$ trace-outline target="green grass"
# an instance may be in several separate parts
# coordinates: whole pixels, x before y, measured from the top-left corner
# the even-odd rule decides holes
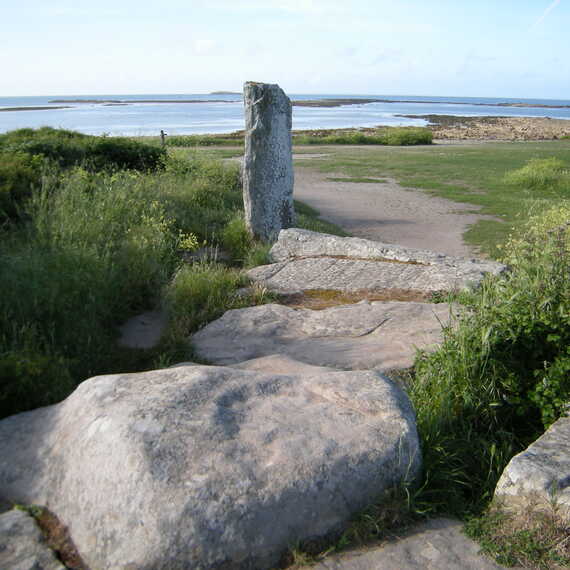
[[[481,220],[470,227],[464,236],[467,242],[480,248],[484,252],[495,257],[500,254],[495,247],[505,241],[513,229],[522,225],[528,216],[556,204],[565,193],[550,187],[544,189],[513,185],[504,178],[507,173],[523,168],[532,159],[556,159],[562,162],[566,171],[570,164],[570,141],[541,141],[540,142],[494,143],[471,145],[435,145],[424,147],[374,147],[353,149],[349,147],[337,147],[315,148],[315,152],[323,152],[328,154],[310,165],[326,174],[338,177],[339,173],[349,178],[382,178],[388,176],[395,179],[404,186],[425,190],[429,193],[455,201],[480,207],[480,213],[490,215],[498,219]]]
[[[466,534],[480,543],[483,552],[494,557],[499,564],[545,570],[553,570],[570,566],[570,540],[568,540],[568,522],[554,509],[548,511],[529,509],[517,514],[505,512],[498,508],[492,508],[482,516],[469,520],[466,526]]]

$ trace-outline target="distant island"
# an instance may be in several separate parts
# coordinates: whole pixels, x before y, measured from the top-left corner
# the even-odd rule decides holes
[[[211,95],[242,95],[242,92],[226,91],[221,90],[223,91],[215,91],[208,93]]]
[[[21,106],[19,107],[12,107],[0,108],[0,112],[26,111],[50,110],[65,109],[72,108],[69,106]]]

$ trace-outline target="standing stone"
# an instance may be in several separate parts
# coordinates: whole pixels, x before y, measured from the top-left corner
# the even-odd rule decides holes
[[[243,189],[246,223],[248,230],[254,237],[266,242],[272,242],[276,240],[281,229],[291,227],[294,221],[293,190],[294,178],[292,161],[291,138],[292,113],[290,100],[278,85],[250,82],[246,82],[244,86],[245,120],[246,133],[243,178]]]

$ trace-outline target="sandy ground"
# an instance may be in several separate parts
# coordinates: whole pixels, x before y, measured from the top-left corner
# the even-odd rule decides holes
[[[307,155],[296,155],[306,160],[295,162],[295,180],[294,197],[318,210],[323,218],[338,225],[354,236],[406,246],[427,249],[452,255],[471,257],[478,253],[464,243],[462,235],[470,225],[481,219],[490,217],[468,212],[476,212],[477,206],[452,202],[442,198],[431,196],[421,191],[402,187],[392,179],[383,176],[384,183],[335,182],[326,179],[337,175],[324,174],[311,167],[311,162],[318,160],[318,156],[307,160]]]

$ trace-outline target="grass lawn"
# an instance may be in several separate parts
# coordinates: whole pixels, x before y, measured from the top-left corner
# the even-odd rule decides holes
[[[392,177],[404,186],[417,188],[447,199],[480,207],[479,213],[495,216],[497,220],[482,220],[470,227],[464,236],[466,241],[494,257],[498,255],[497,245],[502,244],[515,227],[520,226],[533,213],[556,204],[562,197],[570,197],[568,193],[553,191],[551,187],[527,189],[509,185],[504,178],[508,172],[521,168],[530,160],[535,158],[544,159],[554,157],[570,164],[570,140],[503,143],[484,143],[403,147],[371,146],[328,146],[294,147],[294,154],[319,154],[328,155],[312,162],[303,161],[303,165],[313,167],[332,177],[344,176],[358,181],[367,182],[372,178]],[[210,157],[223,158],[242,155],[241,147],[229,148],[209,148],[205,151]],[[194,152],[186,149],[178,149],[177,153]]]
[[[313,164],[323,173],[358,178],[391,176],[404,186],[418,188],[450,200],[481,206],[480,213],[496,216],[504,221],[482,220],[472,226],[465,234],[465,240],[493,256],[497,254],[496,246],[504,241],[512,231],[513,226],[517,226],[524,222],[532,212],[555,204],[564,196],[547,188],[541,190],[515,188],[503,179],[507,172],[523,167],[529,159],[557,157],[568,164],[570,160],[570,141],[533,142],[439,145],[416,147],[312,147],[313,152],[322,152],[330,155]]]

